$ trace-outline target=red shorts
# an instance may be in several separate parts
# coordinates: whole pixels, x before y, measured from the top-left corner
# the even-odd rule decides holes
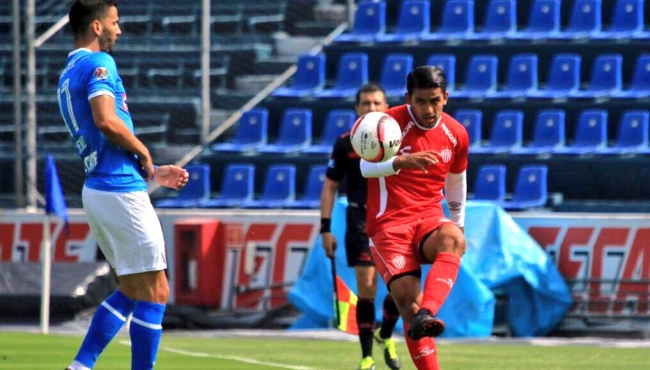
[[[452,223],[452,221],[446,218],[442,213],[440,217],[430,217],[418,219],[406,224],[398,225],[383,229],[370,236],[370,249],[374,257],[375,265],[378,272],[388,286],[394,276],[402,275],[420,270],[420,265],[425,264],[430,262],[425,261],[419,250],[419,246],[425,237],[445,223]]]

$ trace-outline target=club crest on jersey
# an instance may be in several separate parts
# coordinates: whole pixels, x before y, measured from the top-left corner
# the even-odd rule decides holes
[[[446,148],[442,150],[440,154],[441,156],[442,161],[445,163],[447,163],[451,160],[452,156],[452,151],[448,148]]]
[[[99,67],[95,70],[94,77],[100,80],[104,80],[108,78],[109,76],[109,72],[107,68],[103,67]]]
[[[400,269],[405,267],[405,257],[400,255],[392,259],[391,263],[397,268]]]

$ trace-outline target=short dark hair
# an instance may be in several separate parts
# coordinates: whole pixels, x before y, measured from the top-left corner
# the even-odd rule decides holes
[[[410,96],[415,88],[428,89],[433,89],[440,88],[444,94],[446,91],[446,77],[443,71],[439,68],[427,65],[425,66],[421,66],[414,69],[407,75],[407,91]]]
[[[83,36],[92,22],[102,18],[106,15],[108,9],[114,6],[117,7],[117,0],[75,0],[71,6],[68,14],[70,23],[74,36],[77,37]]]
[[[380,92],[384,95],[384,98],[386,98],[385,90],[379,85],[374,83],[367,83],[360,87],[357,92],[355,99],[355,105],[359,105],[360,104],[361,94],[365,93],[369,93]]]

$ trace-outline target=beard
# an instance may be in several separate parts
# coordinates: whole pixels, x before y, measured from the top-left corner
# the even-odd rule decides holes
[[[105,28],[99,38],[99,44],[100,50],[109,54],[112,54],[113,50],[114,45],[115,47],[115,42],[113,38],[109,32],[108,32]]]

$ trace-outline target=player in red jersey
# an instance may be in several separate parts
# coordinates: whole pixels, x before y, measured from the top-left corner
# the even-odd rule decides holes
[[[446,78],[442,70],[431,66],[422,66],[411,71],[407,77],[406,104],[392,108],[386,112],[396,119],[402,129],[402,141],[399,154],[386,162],[372,163],[361,160],[362,175],[368,179],[367,218],[367,230],[376,267],[389,288],[404,321],[407,346],[417,369],[439,370],[434,337],[444,332],[444,323],[435,316],[455,283],[461,259],[466,247],[463,231],[467,188],[466,174],[469,140],[465,128],[442,110],[447,103]],[[421,290],[421,264],[434,264],[425,278],[424,291]],[[447,197],[451,220],[445,216],[442,209],[443,188]]]

